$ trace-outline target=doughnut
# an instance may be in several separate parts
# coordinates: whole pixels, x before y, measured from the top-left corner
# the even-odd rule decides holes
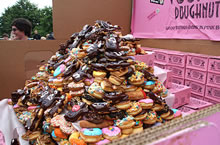
[[[138,101],[143,109],[151,109],[153,106],[153,100],[151,99],[142,99]]]
[[[81,90],[75,91],[70,91],[69,94],[74,97],[81,96],[84,92],[86,90],[82,89]]]
[[[97,77],[95,79],[94,77],[94,82],[99,83],[100,84],[103,80],[103,78]]]
[[[82,50],[80,50],[77,55],[78,60],[79,59],[82,59],[87,56],[87,53]]]
[[[134,128],[132,134],[134,134],[139,133],[143,131],[143,127],[138,127],[140,128]]]
[[[66,134],[62,132],[60,128],[55,128],[54,131],[55,136],[58,138],[63,139],[67,139],[67,135]]]
[[[128,94],[129,100],[135,100],[146,99],[147,98],[146,93],[142,90],[140,90],[138,91],[126,92],[127,96]]]
[[[63,115],[56,115],[58,116],[53,117],[50,122],[53,127],[59,127],[65,120]]]
[[[62,139],[60,138],[58,138],[55,134],[53,130],[51,134],[51,135],[54,140],[58,142]]]
[[[132,128],[136,129],[134,128],[139,128],[143,127],[143,122],[141,121],[136,121],[135,124],[136,125]]]
[[[148,115],[146,110],[143,110],[138,114],[133,118],[137,121],[144,120],[147,116]]]
[[[60,126],[61,131],[66,134],[70,135],[74,130],[74,128],[72,124],[73,123],[67,122],[63,122]]]
[[[112,92],[115,90],[113,90],[111,82],[110,82],[107,80],[103,80],[102,82],[101,80],[101,85],[102,89],[106,92]]]
[[[67,67],[63,64],[62,64],[56,68],[53,74],[54,77],[62,76],[66,68]]]
[[[94,112],[97,112],[99,114],[108,114],[109,112],[109,104],[106,102],[96,102],[98,103],[94,103],[90,106],[93,111],[94,109]]]
[[[103,137],[107,139],[112,141],[113,140],[118,139],[121,135],[121,129],[117,127],[113,126],[110,126],[102,129]]]
[[[163,86],[157,79],[154,89],[151,91],[154,93],[161,93],[163,90]]]
[[[113,121],[105,120],[98,124],[90,122],[85,120],[83,120],[79,121],[79,123],[80,127],[85,128],[85,127],[90,128],[104,128],[112,125],[115,123]]]
[[[83,119],[84,120],[88,121],[92,123],[99,124],[103,122],[104,120],[104,116],[95,112],[89,111],[88,113],[84,114]],[[102,128],[100,127],[94,127],[97,128]],[[90,128],[89,126],[88,128]]]
[[[122,84],[121,83],[126,79],[123,77],[117,77],[113,75],[110,75],[109,80],[111,83],[118,86]]]
[[[134,119],[132,116],[128,116],[122,119],[119,119],[115,121],[115,125],[117,126],[121,129],[125,129],[132,128],[135,124],[136,123],[132,120]]]
[[[133,92],[137,90],[137,87],[133,85],[122,85],[122,87],[125,91],[126,92]]]
[[[102,140],[96,143],[95,145],[104,145],[111,142],[110,140],[106,139],[102,139]]]
[[[131,106],[132,107],[125,111],[129,114],[128,115],[136,116],[135,115],[139,114],[142,110],[142,109],[139,103],[137,102],[132,102]]]
[[[121,85],[120,86],[112,85],[112,87],[115,92],[124,93],[125,92]]]
[[[102,130],[98,128],[85,128],[81,129],[80,133],[80,137],[87,143],[95,143],[101,140],[102,138]]]
[[[149,90],[153,90],[155,86],[155,81],[144,81],[144,88]]]
[[[170,114],[169,116],[164,118],[166,120],[172,120],[174,117],[174,113],[171,109],[169,110]]]
[[[121,70],[110,72],[111,76],[112,75],[119,77],[123,76],[128,73],[128,67],[124,68],[119,69]]]
[[[165,88],[165,86],[163,86],[163,89],[161,94],[159,95],[164,98],[168,96],[168,89]]]
[[[115,107],[121,110],[126,110],[130,108],[132,104],[131,103],[129,100],[124,100],[126,101],[121,100],[121,102],[115,105]]]
[[[89,87],[88,92],[89,94],[94,97],[98,99],[102,99],[104,94],[104,91],[98,83],[95,82]]]
[[[69,142],[72,144],[70,145],[86,145],[86,143],[81,139],[77,139],[73,138],[70,140],[69,138]]]
[[[84,82],[86,86],[90,86],[94,81],[94,78],[88,79],[88,78],[84,80]]]
[[[157,116],[156,112],[152,111],[146,112],[148,113],[147,117],[142,121],[146,124],[151,124],[149,125],[155,124],[157,120]]]
[[[123,135],[119,138],[122,139],[128,137],[130,135],[122,134]]]
[[[130,84],[137,86],[139,86],[143,84],[144,82],[144,74],[138,71],[135,71],[134,74],[131,75],[128,79]]]
[[[48,80],[48,84],[51,88],[53,86],[58,87],[62,87],[63,85],[63,78],[59,77],[58,78],[50,79]]]
[[[84,83],[78,83],[72,82],[70,83],[69,83],[67,87],[68,87],[69,90],[73,91],[77,91],[83,89],[85,85]]]
[[[107,73],[103,71],[93,71],[93,77],[97,77],[104,78],[105,77]]]
[[[36,79],[39,80],[48,81],[48,79],[49,75],[45,72],[38,72],[36,75]]]
[[[129,128],[125,129],[122,129],[122,134],[129,135],[133,132],[133,128]]]
[[[146,63],[139,61],[135,61],[135,69],[139,71],[147,69],[148,67]]]
[[[163,109],[164,107],[162,104],[154,103],[152,110],[157,111],[159,111]]]
[[[119,111],[115,112],[110,112],[110,113],[106,115],[106,119],[109,120],[113,120],[122,119],[126,117],[125,111]]]
[[[174,118],[178,118],[182,117],[182,114],[180,110],[176,109],[172,109],[172,110],[174,113]]]

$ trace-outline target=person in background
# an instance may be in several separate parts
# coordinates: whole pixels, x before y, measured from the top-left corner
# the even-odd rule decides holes
[[[3,39],[4,40],[9,40],[9,35],[6,33],[5,33],[2,35]]]
[[[51,33],[46,35],[47,40],[54,40],[54,37],[53,32]]]
[[[10,36],[9,40],[15,40],[15,35],[12,30]]]
[[[28,36],[29,37],[31,36],[32,26],[31,22],[28,20],[23,18],[19,18],[17,19],[16,19],[13,21],[11,27],[12,25],[12,29],[14,36],[15,34],[15,40],[28,40]]]
[[[39,35],[37,30],[34,31],[33,39],[36,40],[40,40],[41,38],[41,36]]]

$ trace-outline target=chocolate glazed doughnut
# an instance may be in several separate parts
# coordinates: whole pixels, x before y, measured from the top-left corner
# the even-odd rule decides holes
[[[105,100],[110,102],[114,104],[118,103],[123,100],[124,101],[125,101],[127,97],[128,100],[128,96],[125,94],[123,94],[115,92],[110,92],[112,93],[105,93],[104,97],[102,98]]]
[[[97,124],[98,124],[104,121],[104,116],[101,115],[91,111],[87,112],[89,113],[84,114],[83,119],[84,120]]]
[[[109,106],[107,102],[101,102],[97,103],[93,103],[90,107],[91,107],[91,109],[100,114],[108,114],[109,112]]]

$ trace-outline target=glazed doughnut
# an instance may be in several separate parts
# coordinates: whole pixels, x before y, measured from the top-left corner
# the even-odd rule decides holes
[[[159,111],[163,109],[164,107],[162,104],[154,103],[152,110],[157,111]]]
[[[142,110],[142,109],[139,103],[137,102],[132,102],[131,106],[132,107],[125,111],[129,114],[128,115],[136,116],[135,115],[139,114]]]
[[[137,87],[133,85],[122,85],[122,87],[125,91],[126,92],[133,92],[137,90]]]
[[[140,91],[138,91],[126,92],[127,96],[128,94],[129,100],[135,100],[146,99],[147,98],[146,93],[142,90]]]
[[[95,143],[101,140],[102,138],[102,130],[98,128],[85,128],[81,129],[80,133],[80,137],[87,143]]]
[[[77,91],[83,89],[85,85],[84,83],[78,83],[72,82],[70,83],[69,83],[67,87],[68,87],[69,90],[73,91]]]
[[[70,91],[69,94],[74,97],[81,96],[83,95],[81,94],[83,94],[85,90],[83,89],[76,91]]]
[[[102,99],[104,94],[104,91],[98,83],[95,82],[89,87],[88,92],[89,94],[94,97],[98,99]]]
[[[63,85],[63,78],[59,77],[54,79],[50,79],[48,80],[48,84],[51,88],[51,86],[59,87],[62,87]]]
[[[122,134],[129,135],[133,132],[133,128],[129,128],[125,129],[122,129]]]
[[[101,85],[102,89],[106,92],[113,92],[114,91],[112,87],[112,84],[107,80],[103,80],[101,83]]]
[[[169,113],[170,111],[170,115],[163,119],[168,120],[172,120],[174,117],[174,113],[170,108]]]
[[[143,127],[138,127],[140,128],[134,128],[132,134],[134,134],[138,133],[143,132]]]
[[[95,79],[94,77],[94,82],[99,83],[100,84],[103,80],[104,79],[100,77],[96,77]]]
[[[142,121],[146,124],[151,124],[149,125],[155,124],[157,120],[157,116],[156,112],[152,111],[146,112],[148,113],[147,117]]]
[[[128,73],[128,67],[124,68],[119,69],[121,70],[110,72],[111,76],[112,75],[119,77],[123,76]]]
[[[69,141],[71,144],[82,145],[86,145],[86,144],[83,140],[79,139],[80,133],[76,131],[77,132],[74,132],[70,135],[69,140]]]
[[[121,129],[117,127],[113,126],[110,126],[102,129],[103,137],[107,139],[112,141],[113,140],[118,139],[121,135]]]
[[[149,90],[153,90],[155,86],[155,81],[144,81],[144,88]]]
[[[151,99],[142,99],[138,101],[143,109],[151,109],[153,106],[153,100]]]
[[[121,101],[121,102],[115,105],[115,107],[121,110],[126,110],[130,108],[132,104],[131,103],[129,100],[124,100],[126,101]]]
[[[122,84],[121,83],[126,79],[123,77],[117,77],[113,75],[110,75],[109,80],[111,83],[118,86]]]
[[[120,85],[121,86],[112,85],[113,90],[116,92],[124,93],[125,92],[122,86]]]
[[[137,86],[139,86],[143,84],[144,82],[144,74],[138,71],[135,71],[134,74],[131,74],[133,75],[128,78],[130,84]]]
[[[138,114],[133,118],[137,121],[144,120],[147,116],[148,115],[146,110],[143,110]]]
[[[83,120],[79,121],[79,123],[80,127],[85,128],[85,127],[90,128],[104,128],[110,126],[114,124],[113,121],[105,120],[98,124],[93,123],[85,120]]]
[[[66,68],[67,67],[63,64],[62,64],[56,68],[53,74],[54,77],[58,77],[62,76]]]
[[[125,129],[132,128],[135,124],[135,122],[133,120],[134,118],[130,116],[129,116],[125,117],[126,118],[116,120],[115,125],[119,127],[121,129]]]
[[[68,122],[65,122],[61,124],[60,127],[61,131],[64,133],[70,135],[74,130],[74,126],[73,128],[72,123]]]
[[[103,71],[93,71],[93,77],[97,77],[104,78],[105,77],[107,73]]]

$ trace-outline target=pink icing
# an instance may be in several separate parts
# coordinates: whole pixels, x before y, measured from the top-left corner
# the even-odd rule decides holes
[[[153,103],[153,100],[151,99],[142,99],[137,102],[142,103],[147,103],[145,104]]]
[[[8,103],[11,103],[13,101],[10,99],[8,99]]]
[[[80,110],[80,106],[79,105],[75,105],[72,107],[72,111],[75,112],[79,110]]]
[[[92,84],[94,82],[94,78],[90,79],[86,78],[88,79],[85,79],[85,81],[90,82]]]
[[[103,140],[102,140],[96,143],[96,145],[103,145],[111,142],[109,141],[111,140],[105,139]]]
[[[66,68],[67,67],[63,64],[61,64],[60,67],[61,72],[64,72]]]
[[[21,107],[17,104],[16,104],[12,107],[15,109]]]
[[[182,114],[180,110],[179,110],[174,114],[174,118],[181,116]]]
[[[120,134],[121,131],[120,128],[113,126],[109,126],[111,127],[103,128],[102,130],[103,134],[105,134],[109,136],[118,136],[116,135]]]
[[[32,110],[38,108],[38,106],[30,106],[29,105],[28,110]]]

